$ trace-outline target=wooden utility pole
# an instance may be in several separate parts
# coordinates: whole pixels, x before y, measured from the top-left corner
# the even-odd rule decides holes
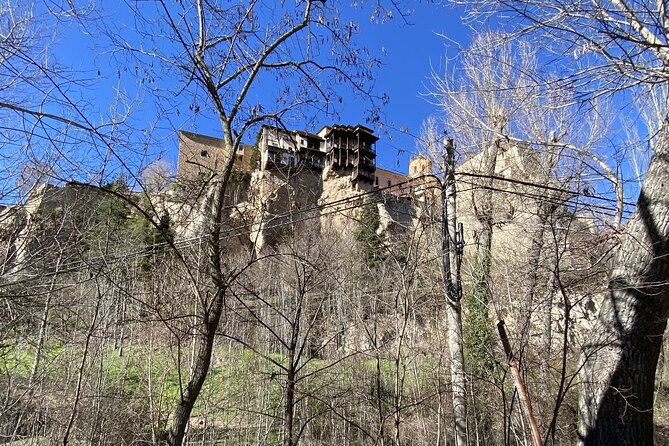
[[[457,227],[456,214],[455,161],[453,139],[446,139],[444,146],[444,178],[442,184],[442,246],[444,291],[447,303],[447,337],[450,359],[452,398],[454,418],[454,433],[456,446],[467,446],[467,415],[462,323],[460,298],[462,288],[459,280],[460,274],[459,270],[461,250],[463,243]],[[453,275],[451,267],[456,265],[456,284],[453,283]]]
[[[499,334],[508,363],[511,368],[517,390],[531,428],[533,440],[535,446],[542,446],[542,439],[539,430],[538,424],[534,416],[528,392],[521,375],[518,363],[513,355],[511,347],[505,328],[504,320],[500,320],[497,325]]]

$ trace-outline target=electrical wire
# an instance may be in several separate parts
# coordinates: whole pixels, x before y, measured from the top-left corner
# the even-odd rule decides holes
[[[438,171],[434,174],[428,174],[415,177],[393,185],[378,188],[340,199],[315,205],[304,209],[292,210],[272,216],[268,221],[277,221],[276,223],[262,226],[259,229],[264,231],[282,227],[362,207],[368,203],[376,204],[387,201],[383,195],[384,191],[397,190],[402,191],[406,186],[416,182],[418,186],[439,188],[442,186],[429,186],[426,180],[441,181],[438,176],[444,172]],[[568,194],[572,197],[562,200],[533,193],[502,189],[490,186],[484,186],[472,181],[460,180],[458,182],[473,186],[466,190],[459,189],[458,194],[471,190],[482,189],[505,193],[546,202],[557,205],[565,205],[572,199],[582,196],[577,192],[547,185],[493,175],[492,176],[456,171],[456,175],[475,178],[492,179],[535,188]],[[142,250],[123,254],[115,257],[101,256],[96,258],[73,261],[68,264],[61,265],[58,272],[44,273],[29,276],[19,280],[0,284],[0,288],[37,278],[80,271],[101,264],[110,264],[153,256],[158,251],[169,246],[168,241],[145,246]],[[251,234],[258,223],[251,223],[242,228],[231,228],[221,232],[221,240],[229,239]],[[202,234],[195,236],[177,240],[172,243],[174,248],[188,248],[196,245],[210,234]],[[592,203],[578,203],[589,208],[601,209],[601,214],[611,217],[615,215],[607,212],[616,211],[615,207],[599,205]],[[610,201],[616,201],[605,197],[588,195],[588,198]],[[299,219],[294,219],[297,215],[317,212],[320,213]],[[229,205],[223,209],[236,209],[238,205]],[[376,199],[365,202],[365,198],[375,195]],[[332,207],[337,208],[325,213],[321,212]],[[573,215],[577,218],[588,218],[588,217]],[[623,212],[632,213],[624,209]],[[288,218],[287,222],[281,221]]]

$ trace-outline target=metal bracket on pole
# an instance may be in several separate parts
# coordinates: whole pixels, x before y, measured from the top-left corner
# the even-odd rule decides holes
[[[458,223],[458,230],[456,234],[456,278],[455,289],[456,297],[458,301],[462,299],[463,295],[463,290],[461,276],[461,269],[462,261],[464,250],[465,243],[464,238],[464,231],[462,223]]]

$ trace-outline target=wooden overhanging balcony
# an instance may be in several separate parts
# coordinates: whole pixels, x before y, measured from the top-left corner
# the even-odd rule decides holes
[[[375,144],[363,141],[359,141],[356,139],[344,138],[338,137],[340,138],[332,138],[331,143],[332,143],[331,148],[336,149],[349,150],[355,152],[364,152],[372,154],[376,154],[375,148]]]

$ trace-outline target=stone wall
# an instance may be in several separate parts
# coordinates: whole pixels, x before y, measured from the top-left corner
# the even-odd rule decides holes
[[[177,170],[179,181],[185,184],[192,183],[200,183],[204,180],[211,178],[213,174],[223,169],[226,151],[224,139],[183,131],[179,131],[179,154]],[[244,144],[240,144],[235,160],[235,169],[242,171],[249,171],[255,168],[254,147]]]
[[[319,215],[318,203],[323,191],[323,182],[319,173],[306,169],[295,172],[277,169],[256,171],[252,173],[249,197],[249,208],[253,214],[253,226],[250,235],[251,243],[259,250],[276,245],[288,236],[300,231],[306,225],[318,224],[317,216]]]

